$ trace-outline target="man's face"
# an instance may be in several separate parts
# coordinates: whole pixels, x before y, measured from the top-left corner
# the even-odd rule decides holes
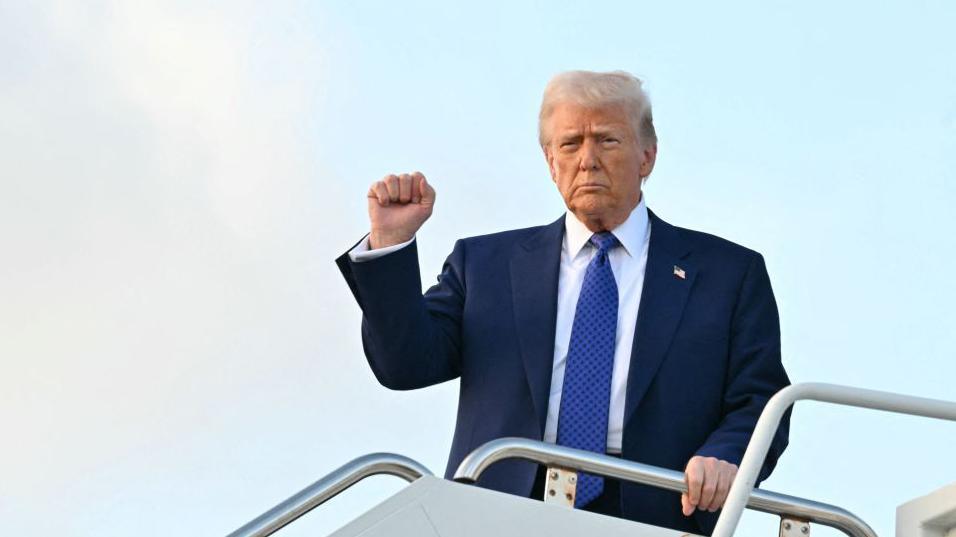
[[[552,177],[570,210],[590,228],[594,226],[609,230],[623,222],[640,201],[641,191],[641,177],[650,174],[656,155],[656,146],[641,147],[633,130],[627,113],[623,106],[611,106],[591,108],[569,103],[557,105],[549,120],[551,141],[544,149]]]

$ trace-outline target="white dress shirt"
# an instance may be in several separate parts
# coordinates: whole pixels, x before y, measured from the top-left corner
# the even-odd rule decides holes
[[[373,250],[370,249],[369,239],[369,235],[366,235],[353,249],[349,251],[349,257],[352,262],[361,262],[371,260],[388,254],[401,249],[410,244],[415,240],[414,236],[408,241],[398,244]]]
[[[624,222],[611,231],[622,245],[609,251],[609,259],[618,289],[619,305],[613,369],[612,373],[608,422],[607,452],[620,453],[621,449],[627,378],[646,266],[650,233],[650,224],[643,194],[641,201]],[[565,217],[565,230],[560,261],[558,289],[558,302],[551,384],[546,422],[543,441],[556,442],[558,419],[567,355],[576,307],[587,267],[597,250],[589,241],[592,234],[569,210]],[[368,235],[348,253],[353,262],[366,261],[383,256],[407,246],[414,240],[380,249],[369,250]]]

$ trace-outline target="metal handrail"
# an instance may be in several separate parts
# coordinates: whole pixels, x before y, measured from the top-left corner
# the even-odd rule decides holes
[[[786,410],[799,400],[815,400],[843,405],[925,417],[956,421],[956,402],[946,401],[824,383],[802,383],[788,386],[777,393],[769,400],[758,421],[713,533],[713,537],[731,537],[735,531],[748,497],[753,489],[756,479],[766,457],[773,437]]]
[[[548,466],[556,466],[657,487],[678,492],[687,492],[684,473],[595,453],[522,438],[502,438],[485,443],[463,459],[454,476],[455,481],[474,483],[490,465],[505,459],[516,458],[532,461]],[[877,537],[875,532],[862,520],[852,513],[839,507],[801,498],[758,489],[750,491],[745,505],[752,509],[768,513],[804,519],[838,529],[853,537]]]
[[[425,475],[433,475],[428,469],[419,463],[405,456],[387,453],[373,453],[355,459],[305,488],[230,534],[226,537],[267,537],[366,477],[383,474],[393,475],[411,482]]]

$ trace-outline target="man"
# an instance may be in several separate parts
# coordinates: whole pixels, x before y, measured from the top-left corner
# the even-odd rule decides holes
[[[539,118],[539,138],[551,175],[567,207],[567,214],[548,225],[459,240],[446,262],[437,284],[421,296],[415,234],[432,213],[436,193],[421,173],[390,175],[372,184],[367,194],[371,232],[337,262],[363,312],[362,335],[367,359],[379,382],[392,389],[414,389],[460,377],[459,409],[446,475],[452,475],[464,456],[488,440],[509,436],[532,438],[684,471],[689,490],[684,495],[588,475],[580,479],[575,504],[585,509],[698,534],[710,534],[762,407],[773,393],[790,383],[781,363],[778,312],[761,255],[714,236],[671,226],[646,208],[641,186],[653,169],[658,149],[650,105],[638,79],[624,72],[598,73],[577,71],[559,74],[546,87]],[[542,476],[535,464],[509,460],[490,467],[478,485],[523,496],[541,495]],[[787,423],[777,434],[760,479],[768,476],[787,443]]]

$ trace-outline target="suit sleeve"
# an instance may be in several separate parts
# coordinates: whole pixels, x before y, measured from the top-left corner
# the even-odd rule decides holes
[[[423,295],[416,242],[388,255],[362,262],[352,262],[347,253],[339,257],[336,261],[363,313],[362,336],[364,351],[373,372],[379,382],[390,389],[403,390],[420,388],[457,378],[461,371],[461,323],[464,304],[464,242],[458,241],[445,263],[437,283]]]
[[[733,314],[730,337],[729,360],[723,398],[722,421],[696,454],[721,459],[739,466],[760,414],[770,397],[790,383],[781,361],[779,317],[768,274],[762,256],[754,254],[741,284]],[[788,410],[775,435],[766,459],[758,478],[758,483],[769,476],[788,443],[790,410]]]

